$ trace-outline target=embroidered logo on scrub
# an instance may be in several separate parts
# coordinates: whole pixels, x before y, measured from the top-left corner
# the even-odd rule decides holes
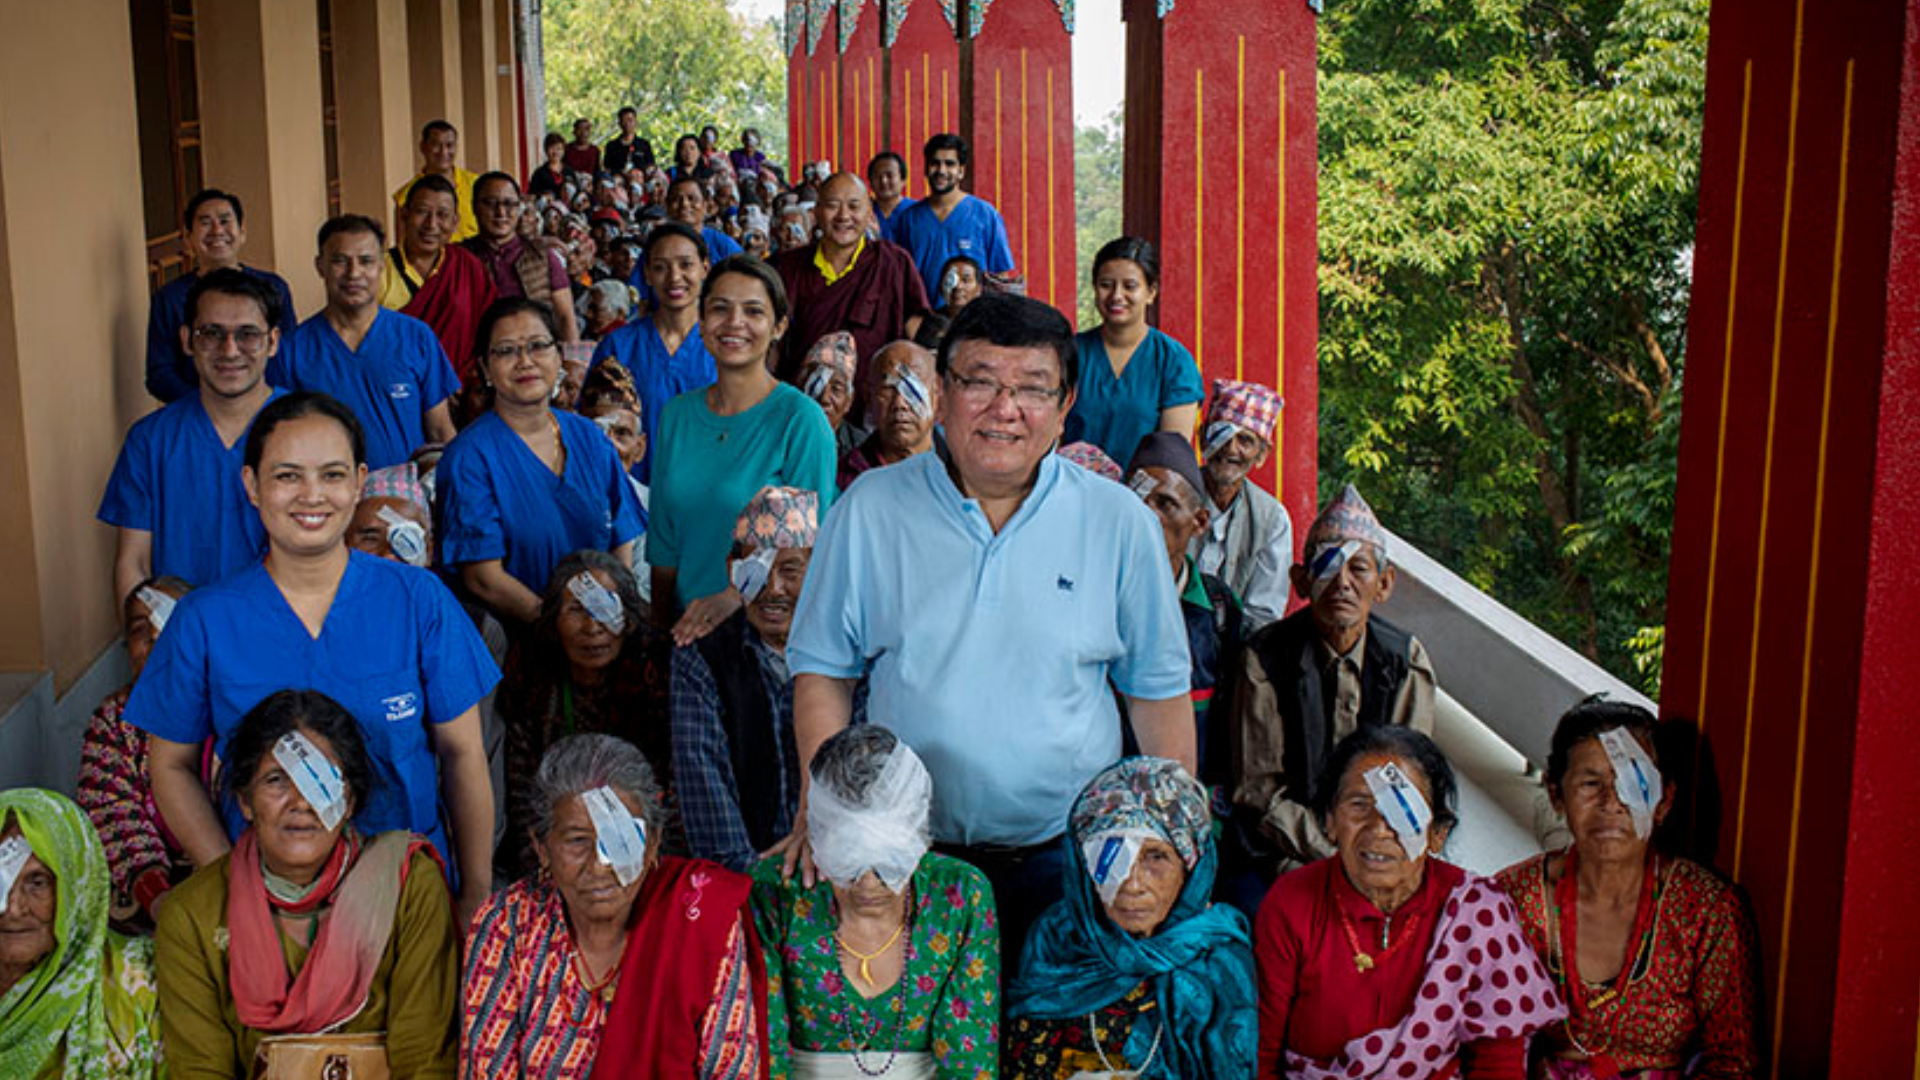
[[[408,692],[383,698],[381,703],[384,710],[385,719],[389,722],[398,722],[414,718],[418,713],[418,694],[414,692]]]
[[[1396,765],[1389,762],[1367,770],[1363,775],[1373,798],[1376,808],[1396,834],[1409,861],[1418,861],[1426,851],[1427,830],[1432,820],[1432,813],[1427,801]]]
[[[583,607],[591,618],[617,637],[625,629],[625,610],[618,597],[588,572],[583,571],[568,581],[567,587],[569,592]]]
[[[6,914],[10,905],[13,887],[20,873],[32,853],[29,843],[21,836],[15,835],[0,843],[0,915]]]
[[[611,866],[621,887],[630,886],[639,876],[644,865],[647,837],[644,819],[631,815],[611,787],[602,785],[581,795],[595,828],[597,857],[601,863]]]
[[[393,383],[387,388],[391,400],[403,400],[412,397],[412,389],[407,383]]]
[[[333,830],[340,822],[346,810],[346,789],[340,772],[303,733],[296,731],[282,736],[276,743],[273,750],[274,758],[288,775],[301,795],[320,819],[324,829]]]
[[[1630,732],[1622,727],[1600,732],[1599,739],[1614,769],[1616,794],[1629,813],[1636,836],[1643,839],[1651,835],[1654,811],[1662,797],[1662,781],[1658,768]]]

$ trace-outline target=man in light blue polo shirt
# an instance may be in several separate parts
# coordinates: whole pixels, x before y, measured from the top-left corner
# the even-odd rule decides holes
[[[898,212],[892,222],[890,239],[910,251],[921,273],[929,297],[940,296],[939,279],[948,261],[957,256],[969,256],[987,273],[1003,273],[1016,269],[1003,217],[991,203],[962,191],[959,186],[966,174],[969,160],[968,143],[958,135],[943,133],[929,139],[924,150],[925,174],[930,191],[926,198]]]
[[[1143,753],[1175,759],[1193,772],[1196,757],[1184,625],[1157,521],[1128,490],[1051,454],[1071,403],[1078,358],[1066,319],[1036,300],[992,293],[967,306],[948,333],[938,356],[945,448],[864,474],[823,523],[789,643],[788,660],[795,677],[795,729],[803,777],[816,747],[850,722],[854,681],[869,676],[868,716],[894,730],[923,759],[935,782],[931,831],[940,848],[979,867],[991,880],[1010,958],[1034,919],[1063,894],[1064,833],[1070,804],[1087,780],[1122,755],[1122,722],[1110,688],[1126,696],[1131,727]],[[803,873],[811,873],[803,819],[784,846]]]

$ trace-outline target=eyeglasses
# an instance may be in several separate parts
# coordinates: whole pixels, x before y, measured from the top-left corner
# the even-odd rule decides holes
[[[557,345],[554,340],[547,338],[539,338],[520,343],[503,343],[491,346],[488,350],[488,358],[493,361],[506,361],[515,359],[522,355],[537,357],[549,354],[556,350]]]
[[[1018,386],[1005,384],[993,379],[976,378],[949,373],[948,378],[954,385],[956,394],[962,402],[972,408],[984,408],[997,401],[1002,392],[1008,394],[1017,408],[1024,412],[1037,412],[1054,406],[1062,399],[1063,389],[1059,387]]]
[[[483,198],[474,200],[476,207],[483,210],[493,210],[500,209],[517,211],[523,205],[519,199],[510,198]]]
[[[191,338],[197,348],[206,351],[215,351],[222,347],[230,338],[240,351],[249,355],[257,353],[264,347],[269,331],[257,327],[243,326],[231,329],[215,325],[204,325],[193,328]]]

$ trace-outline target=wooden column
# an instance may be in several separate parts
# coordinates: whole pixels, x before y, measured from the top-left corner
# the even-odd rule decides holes
[[[462,155],[471,171],[482,172],[498,168],[504,157],[499,139],[499,100],[496,77],[495,4],[507,0],[459,0],[459,51],[461,70]]]
[[[426,123],[441,118],[461,128],[458,162],[467,167],[467,150],[473,133],[464,129],[459,0],[407,0],[410,71],[413,107],[413,128],[416,135]]]
[[[1751,893],[1767,975],[1760,1018],[1771,1033],[1773,1077],[1890,1077],[1914,1075],[1920,1003],[1920,936],[1908,915],[1920,885],[1920,741],[1913,737],[1911,690],[1920,669],[1920,615],[1911,572],[1920,553],[1920,249],[1920,83],[1916,2],[1758,0],[1714,7],[1709,45],[1704,146],[1661,707],[1669,717],[1700,722],[1697,765],[1685,781],[1698,795],[1690,822],[1697,852],[1728,872]]]
[[[387,221],[390,193],[415,172],[417,129],[413,126],[405,0],[332,0],[333,55],[343,210]]]

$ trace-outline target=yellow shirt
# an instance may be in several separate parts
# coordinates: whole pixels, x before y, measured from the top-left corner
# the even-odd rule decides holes
[[[476,174],[455,165],[453,180],[457,195],[459,224],[456,231],[449,242],[456,243],[478,234],[478,226],[473,204],[474,186],[478,178]],[[404,209],[406,198],[418,176],[408,181],[395,191],[393,198],[397,208]]]
[[[389,248],[383,259],[378,299],[381,306],[394,310],[401,310],[411,302],[415,293],[425,285],[427,278],[438,272],[446,254],[444,247],[437,257],[431,272],[424,278],[407,262],[401,248]]]
[[[864,250],[865,238],[863,235],[857,242],[852,255],[849,259],[845,270],[836,272],[825,255],[823,245],[815,244],[814,266],[819,270],[827,285],[832,285],[852,272]]]

